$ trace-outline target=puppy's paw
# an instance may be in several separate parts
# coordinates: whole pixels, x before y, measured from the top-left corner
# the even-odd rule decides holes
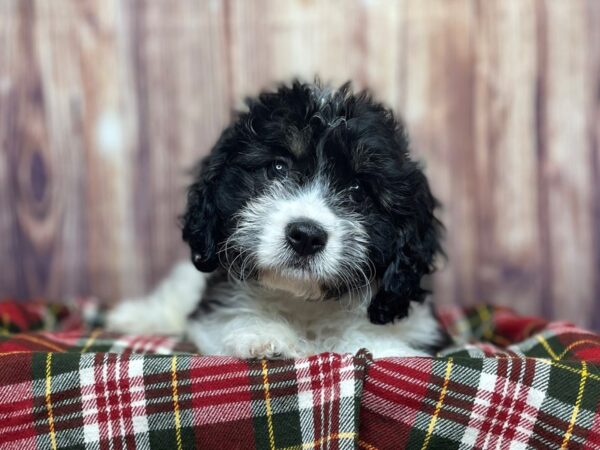
[[[131,334],[151,334],[155,325],[147,316],[147,307],[144,301],[125,301],[118,304],[109,311],[106,316],[105,325],[106,329],[110,331]]]
[[[170,314],[148,299],[140,299],[138,300],[128,300],[120,303],[107,313],[106,320],[106,329],[110,331],[130,334],[149,335],[153,334],[174,335],[182,334],[185,327],[185,319],[174,314]]]
[[[244,332],[230,335],[225,337],[223,342],[225,353],[237,357],[244,359],[253,359],[258,358],[277,359],[294,358],[306,356],[309,353],[304,342],[297,336],[291,334],[280,336],[274,333],[267,333],[258,330],[254,332]]]

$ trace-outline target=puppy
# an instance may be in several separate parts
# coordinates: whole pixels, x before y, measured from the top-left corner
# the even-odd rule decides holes
[[[191,248],[191,263],[181,263],[148,298],[123,302],[108,315],[109,329],[132,333],[165,333],[186,334],[203,354],[228,355],[243,358],[301,357],[320,352],[353,352],[366,347],[375,357],[432,355],[447,339],[421,286],[422,278],[433,271],[435,255],[440,253],[440,223],[433,214],[437,203],[418,164],[410,159],[406,132],[390,111],[365,92],[354,94],[349,83],[336,90],[296,81],[247,101],[247,111],[237,114],[232,124],[225,129],[209,156],[199,164],[187,196],[187,208],[182,218],[183,238]]]

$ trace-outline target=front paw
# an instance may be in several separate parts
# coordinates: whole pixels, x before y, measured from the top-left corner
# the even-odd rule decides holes
[[[125,301],[118,304],[107,313],[105,320],[105,327],[107,331],[131,334],[141,334],[139,335],[151,334],[157,327],[152,314],[147,314],[146,304],[141,300],[134,300],[132,301]]]
[[[238,333],[225,337],[223,343],[226,354],[244,359],[254,359],[258,358],[279,359],[296,358],[305,356],[309,353],[305,345],[297,336],[278,336],[274,334],[268,334],[260,331],[254,332],[246,332]]]
[[[157,302],[153,298],[149,297],[144,299],[123,301],[111,309],[106,315],[105,324],[107,331],[140,335],[151,335],[155,334],[168,335],[181,335],[185,329],[186,317],[182,315],[175,309],[167,311]]]

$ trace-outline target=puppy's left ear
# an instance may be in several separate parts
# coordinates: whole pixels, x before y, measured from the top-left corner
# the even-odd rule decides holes
[[[195,174],[195,181],[188,189],[186,210],[182,218],[182,239],[189,244],[191,251],[191,258],[193,263],[198,270],[204,272],[213,272],[219,265],[218,252],[218,247],[222,237],[222,230],[216,198],[217,181],[225,161],[225,152],[223,142],[226,139],[222,136],[220,140],[207,158],[200,163]]]
[[[394,253],[381,279],[380,290],[370,303],[368,310],[369,317],[372,323],[385,324],[407,316],[411,300],[422,303],[429,292],[421,288],[421,281],[424,276],[434,271],[434,261],[436,254],[443,253],[440,242],[443,226],[434,215],[434,210],[438,203],[431,193],[426,178],[419,168],[415,164],[406,179],[404,187],[408,195],[404,195],[403,203],[411,206],[406,208],[407,214],[402,214],[400,220],[399,234],[394,244]]]

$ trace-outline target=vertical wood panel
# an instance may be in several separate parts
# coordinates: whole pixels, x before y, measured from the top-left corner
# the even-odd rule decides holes
[[[404,89],[402,84],[406,66],[406,28],[401,21],[407,4],[406,0],[397,1],[396,0],[374,2],[368,9],[363,6],[362,12],[364,19],[357,25],[363,29],[364,37],[364,59],[357,62],[364,72],[366,79],[362,81],[381,99],[391,106],[401,115],[398,106]]]
[[[48,287],[37,290],[36,295],[49,295],[55,298],[87,291],[88,285],[86,266],[87,262],[85,208],[85,174],[81,172],[85,163],[84,159],[81,112],[83,96],[79,66],[78,53],[74,47],[74,30],[73,11],[68,2],[37,1],[33,4],[37,21],[34,32],[37,59],[39,66],[47,133],[47,141],[44,146],[47,158],[42,161],[46,168],[40,167],[31,174],[33,186],[41,183],[40,178],[44,179],[43,173],[47,172],[46,190],[50,192],[49,216],[54,224],[53,236],[48,238],[52,243],[52,254],[43,260],[50,274]]]
[[[0,258],[3,268],[0,272],[0,287],[7,290],[6,294],[21,296],[26,285],[18,276],[19,259],[18,246],[15,240],[16,218],[13,199],[15,194],[11,181],[11,173],[14,169],[8,150],[8,144],[11,140],[16,124],[17,83],[16,68],[19,40],[17,35],[18,25],[18,0],[0,2],[0,62],[0,117],[5,119],[0,121],[0,235],[4,238],[0,239]]]
[[[589,44],[586,38],[587,23],[584,1],[557,2],[547,1],[546,5],[547,17],[547,44],[546,106],[545,115],[547,138],[547,157],[542,168],[546,177],[550,226],[550,238],[553,255],[551,286],[555,313],[558,317],[575,321],[592,313],[594,284],[593,277],[599,274],[594,262],[593,222],[591,155],[589,140],[591,121],[589,114],[591,100],[595,97],[590,71]]]
[[[262,0],[255,2],[232,0],[230,9],[231,53],[233,72],[233,97],[239,105],[239,100],[261,88],[270,87],[275,80],[285,80],[295,75],[310,80],[317,74],[325,81],[331,81],[338,84],[354,77],[361,64],[360,47],[362,23],[360,13],[356,3],[339,0],[325,2],[296,0],[285,2],[274,0]]]
[[[230,103],[226,74],[229,70],[226,56],[225,9],[219,2],[182,2],[175,5],[165,2],[139,2],[129,12],[133,34],[132,59],[135,63],[135,80],[139,115],[138,130],[140,144],[135,152],[133,172],[134,180],[130,201],[138,206],[135,211],[135,230],[143,230],[138,237],[138,251],[146,268],[147,284],[165,274],[174,260],[187,256],[178,231],[178,217],[184,208],[185,190],[192,165],[209,151],[229,117]]]
[[[592,92],[590,115],[591,120],[590,135],[592,178],[592,185],[593,191],[592,196],[594,220],[593,231],[595,242],[595,260],[592,267],[595,272],[594,278],[595,286],[593,297],[595,304],[595,308],[591,315],[590,326],[596,330],[600,330],[600,1],[588,0],[586,6],[587,28],[587,40],[590,44],[589,54]]]
[[[475,127],[476,133],[476,168],[475,173],[477,188],[475,194],[478,212],[477,269],[478,296],[494,303],[512,305],[518,297],[519,310],[529,314],[539,314],[542,298],[540,288],[540,245],[538,233],[535,123],[536,63],[536,25],[535,9],[533,3],[517,0],[502,2],[479,2],[477,11],[476,75],[475,79],[476,99]]]
[[[452,1],[451,7],[447,2],[431,0],[425,2],[409,3],[402,24],[407,28],[406,61],[406,78],[404,84],[404,101],[398,109],[404,113],[413,139],[415,151],[426,160],[428,174],[434,190],[444,205],[442,215],[449,239],[445,242],[450,263],[436,278],[437,299],[442,302],[459,302],[474,303],[477,298],[476,276],[477,224],[474,198],[477,192],[475,187],[474,144],[474,41],[473,36],[475,21],[473,3],[463,1]]]
[[[85,160],[87,225],[88,233],[88,258],[91,291],[109,298],[123,294],[129,294],[142,289],[142,272],[144,262],[137,252],[136,237],[139,233],[133,225],[133,206],[129,184],[132,177],[132,156],[138,144],[135,126],[136,109],[133,82],[127,46],[127,24],[124,19],[122,2],[110,0],[102,2],[72,2],[77,22],[76,39],[80,61],[84,101],[83,112]]]
[[[6,173],[7,193],[7,205],[14,216],[11,229],[5,236],[18,256],[9,261],[14,267],[17,284],[15,291],[18,296],[56,295],[64,289],[62,272],[63,258],[63,243],[61,239],[63,220],[65,185],[62,174],[61,158],[52,147],[52,132],[49,125],[52,115],[48,89],[44,79],[45,67],[39,42],[40,34],[44,34],[45,21],[39,17],[34,1],[15,2],[9,30],[14,30],[14,41],[7,59],[9,91],[8,108],[5,112],[9,125],[3,140],[5,160],[9,165]]]

